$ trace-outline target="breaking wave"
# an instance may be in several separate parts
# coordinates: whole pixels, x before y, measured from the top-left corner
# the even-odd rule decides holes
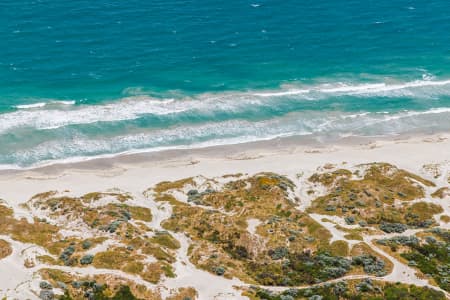
[[[441,96],[450,96],[450,80],[437,81],[425,80],[418,80],[409,82],[392,84],[384,83],[362,84],[347,84],[343,83],[327,84],[297,88],[285,86],[277,91],[240,92],[208,93],[187,97],[160,99],[144,96],[127,97],[116,101],[97,105],[77,105],[72,101],[55,101],[16,106],[17,111],[2,114],[0,120],[0,134],[22,127],[33,128],[40,130],[58,128],[71,125],[88,124],[100,122],[113,122],[138,119],[145,116],[170,116],[171,120],[178,116],[185,118],[187,114],[197,118],[203,116],[212,118],[218,114],[233,114],[240,115],[245,114],[258,117],[262,112],[270,113],[275,111],[281,113],[306,109],[309,104],[303,104],[308,101],[315,101],[349,97],[353,99],[369,99],[374,97],[395,98],[405,98],[425,100]]]
[[[184,124],[170,128],[146,130],[138,132],[129,132],[110,136],[94,134],[90,136],[76,132],[69,137],[63,138],[43,136],[39,143],[28,145],[22,145],[16,149],[12,147],[4,147],[0,152],[0,164],[5,168],[10,168],[13,163],[20,167],[26,167],[52,163],[58,161],[76,161],[99,157],[116,155],[126,153],[149,152],[173,149],[188,149],[219,145],[234,144],[272,139],[280,137],[308,135],[320,139],[354,136],[389,136],[420,131],[437,132],[441,130],[450,131],[450,108],[438,108],[420,112],[416,111],[405,111],[394,113],[375,112],[349,113],[335,111],[331,112],[298,112],[290,113],[282,117],[259,121],[233,120],[218,122],[211,122],[193,125]]]

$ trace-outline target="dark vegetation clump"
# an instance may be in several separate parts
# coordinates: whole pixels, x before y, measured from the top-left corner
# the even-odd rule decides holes
[[[120,212],[125,220],[126,221],[131,220],[132,216],[130,212],[126,210],[121,210]]]
[[[39,285],[40,288],[43,289],[49,290],[53,289],[53,286],[49,283],[46,281],[41,281]]]
[[[344,218],[344,219],[346,223],[346,224],[351,225],[355,223],[355,218],[352,216],[348,216]]]
[[[202,201],[204,196],[211,194],[213,194],[215,191],[211,189],[206,189],[205,191],[201,192],[195,189],[192,189],[187,192],[188,199],[186,200],[189,202],[191,202],[198,205],[202,205],[203,203]]]
[[[366,254],[364,255],[363,255],[352,257],[352,264],[355,265],[362,266],[365,272],[368,274],[379,276],[383,276],[386,275],[385,265],[384,261],[372,255],[368,255]]]
[[[64,263],[64,264],[68,266],[73,265],[76,263],[76,259],[75,259],[71,257],[74,252],[75,252],[75,248],[74,245],[71,245],[66,248],[65,248],[59,257]]]
[[[273,250],[269,250],[268,255],[274,260],[279,260],[283,258],[288,255],[288,249],[285,247],[278,247]]]
[[[112,222],[105,228],[105,231],[112,233],[116,232],[116,231],[122,222],[122,220],[116,220]]]
[[[72,286],[76,289],[77,294],[81,293],[84,295],[84,299],[93,300],[141,300],[133,295],[133,294],[128,286],[121,286],[116,293],[112,296],[108,296],[109,292],[105,292],[107,288],[107,285],[100,284],[95,281],[80,281],[76,282],[72,282]],[[64,295],[59,298],[61,300],[71,300],[80,299],[76,297],[74,299],[68,290],[66,290]]]
[[[381,222],[380,229],[383,231],[387,233],[402,233],[408,229],[408,226],[404,224],[398,223],[393,223],[383,222],[382,224]]]
[[[408,246],[415,245],[419,244],[419,239],[415,236],[398,236],[387,239],[381,239],[377,241],[378,244],[386,246],[394,246],[399,245]]]
[[[249,293],[254,297],[251,299],[266,300],[272,300],[301,299],[316,300],[320,299],[325,300],[382,300],[386,299],[391,300],[427,300],[431,299],[436,300],[442,300],[446,299],[445,295],[440,291],[426,287],[420,287],[412,285],[408,285],[399,283],[390,283],[380,282],[369,279],[354,281],[341,281],[333,283],[327,283],[320,285],[303,289],[291,289],[281,292],[275,292],[256,287],[250,288]]]
[[[314,256],[308,253],[287,253],[284,257],[283,263],[273,262],[275,263],[269,263],[247,262],[247,271],[251,273],[261,285],[280,285],[284,286],[291,285],[314,284],[341,277],[345,275],[351,268],[351,261],[343,257],[333,256],[327,253],[320,253]],[[283,249],[280,253],[284,254]]]
[[[221,276],[225,274],[225,268],[221,266],[217,266],[219,267],[215,267],[213,268],[213,272],[217,275]]]
[[[80,263],[83,265],[91,264],[93,261],[94,256],[90,254],[88,254],[84,256],[80,259]]]
[[[92,245],[92,242],[88,241],[90,240],[86,240],[82,242],[82,248],[85,250],[89,249]]]
[[[374,291],[374,288],[372,280],[369,278],[365,279],[364,278],[361,282],[356,285],[356,290],[360,292],[367,292]]]

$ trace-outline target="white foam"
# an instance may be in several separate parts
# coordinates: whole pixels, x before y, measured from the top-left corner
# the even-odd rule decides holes
[[[424,128],[430,124],[430,114],[443,114],[441,118],[432,118],[433,128],[450,130],[448,120],[450,108],[437,108],[426,111],[408,111],[392,114],[384,114],[363,112],[359,113],[345,113],[337,111],[327,112],[295,112],[282,117],[257,122],[238,120],[205,123],[198,125],[190,125],[182,124],[176,127],[156,130],[144,130],[139,133],[133,133],[101,139],[92,139],[85,136],[73,136],[68,139],[51,140],[42,142],[30,148],[17,150],[13,153],[8,154],[9,160],[28,164],[39,161],[33,167],[57,163],[69,163],[103,157],[110,157],[126,154],[148,152],[155,152],[173,149],[190,149],[274,139],[280,137],[307,135],[313,135],[319,138],[329,136],[384,136],[400,134]],[[10,169],[15,167],[10,165],[0,167]]]
[[[423,73],[425,74],[422,74],[422,79],[425,81],[430,81],[435,79],[435,76],[431,74],[427,73]]]
[[[61,105],[66,106],[75,104],[75,101],[53,101],[17,106],[18,111],[2,114],[0,120],[0,133],[22,127],[35,128],[40,130],[58,128],[70,125],[85,124],[100,122],[111,122],[138,119],[144,115],[173,115],[185,113],[191,113],[197,115],[209,115],[217,113],[230,113],[256,110],[279,105],[282,101],[289,102],[326,99],[332,96],[337,97],[344,96],[367,97],[376,96],[391,97],[406,96],[424,99],[429,96],[442,95],[450,95],[450,80],[419,80],[409,82],[393,84],[381,83],[359,84],[347,84],[341,83],[313,85],[301,88],[285,87],[277,91],[211,93],[177,99],[157,99],[146,96],[137,96],[127,97],[117,101],[96,105],[82,105],[61,109]]]
[[[417,80],[409,82],[393,84],[381,83],[357,84],[336,83],[334,84],[325,84],[313,86],[303,89],[294,89],[290,88],[284,91],[278,91],[259,93],[253,93],[254,96],[267,97],[271,97],[295,95],[299,95],[313,93],[316,95],[323,93],[327,94],[348,95],[374,95],[387,92],[425,87],[437,87],[450,85],[450,80],[437,81],[432,79],[436,78],[430,74],[423,74],[422,76],[423,80]],[[448,90],[446,94],[450,94],[450,90]],[[399,94],[393,94],[393,96],[397,96]]]
[[[58,100],[52,100],[48,102],[41,102],[29,104],[17,105],[16,104],[15,108],[20,109],[29,109],[40,108],[51,105],[67,105],[65,106],[73,105],[77,102],[73,100],[68,101]]]
[[[82,161],[96,158],[109,157],[126,154],[149,152],[155,152],[173,149],[188,149],[201,148],[219,145],[237,144],[271,139],[295,135],[307,135],[312,133],[302,128],[301,121],[295,124],[296,118],[288,120],[282,118],[266,121],[254,122],[238,120],[203,124],[195,126],[180,126],[173,128],[141,132],[141,133],[116,136],[105,139],[90,139],[82,136],[78,136],[71,139],[53,140],[40,143],[32,148],[18,150],[8,156],[18,162],[26,162],[41,161],[31,167],[42,166],[55,163],[68,163]],[[54,159],[48,160],[48,156]],[[10,169],[11,165],[6,167]]]
[[[53,101],[49,103],[51,103],[63,105],[75,105],[76,103],[76,101],[72,100],[68,101],[64,101],[58,100],[60,101]]]
[[[28,104],[14,106],[17,108],[20,109],[27,109],[43,107],[47,104],[44,102],[40,102],[38,103]]]
[[[310,90],[306,89],[304,90],[292,90],[277,92],[256,93],[253,93],[254,96],[265,97],[283,96],[292,95],[296,95],[305,94],[310,92]]]
[[[0,133],[18,127],[34,127],[38,129],[52,129],[75,124],[88,124],[102,121],[107,122],[136,119],[143,114],[150,114],[161,115],[179,112],[183,111],[189,108],[182,101],[172,106],[173,100],[170,99],[162,100],[151,99],[146,97],[136,97],[132,98],[126,98],[117,102],[100,105],[93,105],[81,106],[71,110],[46,109],[44,110],[20,110],[15,112],[3,114],[0,120]],[[45,103],[43,107],[48,106]],[[25,108],[31,108],[27,105]],[[66,104],[73,104],[68,102]]]
[[[432,81],[427,78],[427,80],[418,80],[410,82],[398,84],[391,84],[381,83],[371,84],[351,85],[347,85],[343,84],[339,86],[331,88],[320,88],[316,91],[327,93],[345,93],[349,95],[366,94],[376,94],[384,92],[415,88],[426,87],[436,87],[450,85],[450,80],[440,81]]]
[[[387,116],[385,119],[386,121],[399,119],[416,116],[433,114],[437,114],[450,113],[450,108],[435,108],[425,111],[407,111],[391,116]],[[449,123],[450,125],[450,120]]]
[[[101,139],[91,139],[85,136],[74,136],[69,139],[54,140],[43,142],[31,148],[22,149],[8,155],[13,161],[24,162],[42,161],[50,156],[56,160],[40,162],[39,166],[56,162],[72,162],[101,157],[108,157],[125,154],[145,152],[154,152],[172,149],[190,149],[221,145],[235,144],[272,139],[280,137],[304,135],[363,136],[384,136],[407,132],[427,126],[430,122],[429,114],[444,114],[434,126],[450,130],[450,124],[444,120],[449,116],[450,108],[437,108],[426,111],[408,111],[392,114],[383,114],[363,112],[359,113],[325,112],[302,112],[292,113],[284,117],[263,121],[255,122],[239,120],[206,123],[194,126],[185,124],[172,128],[153,130]],[[410,120],[404,118],[415,118]]]
[[[376,84],[371,84],[351,85],[341,84],[335,87],[331,88],[319,88],[318,91],[326,93],[343,93],[364,92],[368,92],[376,90],[378,91],[383,88],[387,85],[383,83],[378,83]]]
[[[365,112],[361,113],[347,115],[345,115],[343,116],[344,120],[346,118],[348,118],[352,119],[365,116],[371,114],[368,112]]]

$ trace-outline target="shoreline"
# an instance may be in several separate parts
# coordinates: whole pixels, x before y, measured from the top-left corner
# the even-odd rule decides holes
[[[314,141],[302,139],[303,144],[299,144],[299,139],[295,137],[260,142],[203,148],[191,150],[170,150],[161,152],[124,155],[111,158],[100,158],[74,163],[54,164],[43,167],[21,170],[0,170],[0,184],[4,187],[0,191],[0,198],[16,204],[25,201],[35,194],[52,190],[69,190],[74,193],[80,195],[86,192],[99,191],[116,188],[140,194],[149,187],[161,181],[170,181],[195,176],[215,177],[227,174],[245,173],[250,175],[267,171],[278,173],[293,177],[299,172],[312,173],[319,167],[329,163],[339,165],[355,165],[374,162],[388,162],[412,172],[423,173],[421,168],[424,164],[435,163],[448,164],[450,160],[450,134],[437,134],[433,135],[396,136],[390,139],[371,139],[347,138],[344,143],[325,144]]]
[[[135,150],[119,153],[107,154],[89,157],[76,157],[58,160],[52,160],[25,167],[13,166],[9,168],[0,169],[0,177],[4,175],[32,172],[51,174],[70,169],[83,170],[113,169],[117,165],[124,165],[131,166],[135,164],[150,162],[160,163],[173,160],[191,160],[193,164],[197,163],[197,159],[219,158],[236,159],[241,159],[245,160],[247,155],[251,157],[281,153],[290,153],[302,151],[309,153],[327,151],[350,147],[375,147],[391,143],[417,142],[430,140],[450,139],[450,132],[435,133],[431,134],[419,132],[408,134],[381,136],[369,136],[327,137],[308,135],[287,136],[255,141],[247,141],[239,143],[211,145],[195,147],[182,146],[178,148],[158,150],[149,149]]]

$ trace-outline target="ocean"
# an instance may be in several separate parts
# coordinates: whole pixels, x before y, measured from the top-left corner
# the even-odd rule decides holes
[[[104,1],[31,1],[0,1],[0,168],[24,168],[60,161],[72,161],[106,155],[180,148],[191,148],[256,141],[288,136],[308,136],[322,140],[358,136],[394,136],[403,134],[448,132],[450,128],[450,2],[445,0],[413,1],[399,0],[249,1]]]

